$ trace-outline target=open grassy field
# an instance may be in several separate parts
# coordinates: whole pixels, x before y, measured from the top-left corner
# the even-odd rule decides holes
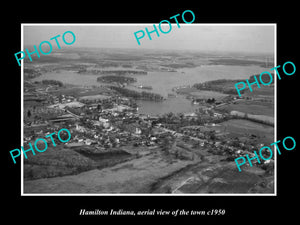
[[[196,98],[202,99],[215,98],[216,100],[221,99],[228,96],[228,94],[221,93],[221,92],[206,90],[199,90],[194,87],[181,87],[176,89],[176,93],[184,95],[187,95]]]
[[[93,95],[85,96],[80,97],[79,100],[101,100],[110,98],[110,96],[98,94],[97,95]]]
[[[269,145],[269,144],[274,142],[274,128],[271,126],[265,125],[258,123],[242,119],[233,119],[218,124],[221,125],[214,128],[217,129],[221,131],[222,132],[228,132],[230,137],[244,137],[252,134],[256,136],[257,138],[258,143],[264,143],[265,145]]]
[[[226,58],[222,58],[220,59],[211,59],[210,61],[212,65],[244,65],[254,65],[265,66],[265,62],[262,60],[263,61],[247,59],[242,59]]]
[[[240,100],[235,103],[236,104],[231,104],[225,105],[218,107],[218,110],[229,112],[233,111],[237,111],[250,114],[258,115],[262,115],[274,117],[274,103],[268,102],[257,101],[249,100]]]
[[[49,147],[45,152],[38,154],[34,156],[29,156],[28,159],[24,159],[24,176],[25,180],[41,179],[42,178],[58,177],[67,175],[76,174],[89,170],[103,168],[111,166],[125,161],[136,157],[136,156],[120,149],[100,152],[93,146],[80,146],[68,148],[64,146],[60,145],[55,147]]]
[[[189,93],[189,95],[194,97],[197,98],[202,99],[215,98],[216,100],[221,99],[227,96],[229,95],[227,95],[219,92],[211,91],[201,91],[197,90],[199,91],[194,91]]]
[[[253,91],[252,92],[248,89],[244,92],[243,96],[248,97],[246,96],[253,97],[263,97],[268,99],[272,99],[274,102],[274,86],[261,86],[261,88],[256,87],[258,86],[253,85],[252,87]]]
[[[89,88],[81,87],[74,87],[70,85],[68,85],[66,86],[57,90],[49,90],[49,92],[53,95],[69,95],[73,96],[77,98],[79,97],[88,96],[97,95],[105,93],[112,93],[113,91],[106,87],[93,87]]]
[[[24,159],[24,176],[25,180],[37,179],[44,178],[52,177],[61,176],[72,174],[76,174],[91,169],[96,168],[96,165],[94,161],[72,150],[67,149],[62,146],[57,146],[55,147],[49,147],[45,152],[37,154],[34,156],[28,156],[28,159]]]
[[[273,193],[272,180],[273,176],[268,174],[262,169],[256,166],[246,168],[241,174],[236,168],[234,161],[226,161],[226,156],[212,154],[206,147],[191,148],[189,144],[179,142],[175,149],[184,154],[179,157],[175,153],[173,148],[170,152],[165,152],[160,149],[144,150],[143,154],[130,160],[106,167],[101,169],[97,168],[77,174],[58,177],[54,177],[45,179],[25,180],[24,185],[24,193],[119,193],[239,193],[262,192]],[[262,181],[264,184],[261,190],[254,190]],[[270,181],[265,182],[266,176],[270,176]],[[237,123],[237,127],[242,125]],[[247,127],[252,127],[252,124]]]
[[[150,192],[151,188],[151,184],[160,178],[168,175],[194,162],[190,160],[172,160],[161,151],[147,151],[150,153],[141,157],[137,157],[129,161],[125,162],[99,169],[99,167],[79,174],[75,174],[61,177],[55,177],[46,179],[28,180],[24,182],[24,192],[27,193],[127,193],[139,193]]]

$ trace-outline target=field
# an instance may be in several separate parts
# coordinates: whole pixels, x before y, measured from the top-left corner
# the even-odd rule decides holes
[[[45,178],[61,176],[72,174],[76,174],[91,169],[96,168],[96,165],[94,161],[74,151],[67,149],[62,146],[57,146],[55,147],[49,147],[45,152],[34,155],[36,156],[29,155],[28,159],[24,159],[24,176],[25,180]]]
[[[221,126],[219,126],[215,127],[216,130],[220,130],[221,132],[225,132],[229,134],[229,137],[242,137],[254,135],[257,137],[257,143],[262,143],[266,145],[270,145],[269,144],[274,142],[274,128],[270,126],[242,119],[233,119],[228,121],[227,121],[217,124]]]
[[[196,98],[202,99],[215,98],[216,100],[221,99],[229,95],[221,93],[220,92],[204,90],[199,90],[193,87],[182,87],[180,88],[176,88],[176,93],[185,95]]]
[[[24,185],[24,192],[27,193],[234,193],[241,193],[260,192],[273,193],[272,175],[266,175],[264,170],[256,166],[244,168],[243,174],[237,171],[235,163],[231,161],[226,161],[226,156],[212,154],[209,149],[202,147],[195,148],[188,144],[179,141],[176,147],[175,145],[170,152],[163,152],[161,148],[151,149],[147,148],[139,149],[137,153],[127,153],[126,155],[133,156],[122,162],[118,161],[123,154],[119,154],[109,157],[110,160],[117,160],[118,164],[110,164],[100,168],[94,165],[98,163],[108,163],[100,161],[108,157],[92,157],[93,153],[86,157],[82,156],[86,160],[90,160],[91,167],[84,172],[76,173],[63,174],[63,176],[51,176],[46,179],[25,180]],[[78,158],[77,151],[71,154],[77,155],[73,160],[73,164],[77,164],[75,159]],[[36,173],[43,173],[43,168],[40,166]],[[238,122],[236,127],[243,126]],[[259,187],[262,182],[263,186]],[[269,176],[270,180],[266,180]]]
[[[95,95],[83,96],[78,99],[81,100],[92,100],[90,101],[95,100],[101,100],[110,98],[109,96],[98,94],[99,95]]]
[[[239,59],[227,58],[223,58],[221,59],[211,59],[210,61],[212,65],[220,65],[218,64],[225,65],[254,65],[265,66],[265,62],[263,60],[261,61],[246,59]]]
[[[261,86],[261,88],[255,87],[257,86],[252,86],[253,91],[251,93],[251,91],[247,89],[243,95],[243,96],[248,97],[263,97],[269,100],[273,100],[274,102],[274,86]]]
[[[216,100],[221,99],[227,96],[229,95],[227,95],[219,92],[211,91],[193,91],[195,92],[191,92],[190,95],[191,96],[193,97],[202,99],[215,98]]]
[[[53,95],[57,95],[55,96],[62,95],[70,95],[76,97],[76,98],[85,96],[100,95],[104,93],[111,93],[113,92],[109,89],[105,87],[94,87],[90,88],[80,87],[73,87],[70,85],[63,87],[57,90],[49,90],[49,92]]]
[[[258,115],[262,115],[274,117],[274,107],[273,103],[267,102],[256,101],[250,100],[240,100],[235,103],[237,104],[230,104],[218,107],[218,110],[227,111],[225,112],[237,111],[250,114]]]
[[[95,147],[89,146],[84,146],[68,147],[61,145],[54,147],[50,147],[44,152],[40,154],[36,154],[35,156],[28,156],[28,159],[24,159],[24,176],[25,180],[31,180],[44,178],[57,177],[76,174],[89,170],[99,168],[97,169],[108,167],[125,161],[137,157],[122,150],[98,151]]]

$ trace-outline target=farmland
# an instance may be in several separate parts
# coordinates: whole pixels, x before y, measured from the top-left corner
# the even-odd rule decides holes
[[[223,111],[229,112],[233,111],[237,111],[250,114],[259,115],[274,116],[274,111],[273,104],[269,102],[254,101],[248,100],[242,100],[238,101],[234,104],[230,104],[218,107],[218,110]]]
[[[218,124],[221,126],[214,128],[218,130],[225,132],[229,134],[229,137],[240,137],[253,136],[258,137],[257,140],[258,143],[263,143],[267,145],[273,142],[274,140],[274,131],[273,127],[255,122],[250,121],[242,119],[233,119]]]

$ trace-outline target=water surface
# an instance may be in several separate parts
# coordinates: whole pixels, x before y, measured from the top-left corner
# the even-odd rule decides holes
[[[182,86],[186,86],[207,81],[221,79],[248,79],[250,75],[257,74],[270,69],[257,66],[249,66],[209,65],[198,67],[177,69],[177,72],[148,72],[148,75],[128,75],[131,77],[135,77],[138,81],[132,85],[128,86],[128,88],[140,91],[143,91],[134,86],[142,85],[151,86],[153,90],[142,90],[145,91],[149,91],[160,94],[168,99],[162,102],[138,101],[139,111],[141,113],[153,115],[171,112],[177,113],[182,112],[191,112],[200,106],[192,105],[189,100],[185,99],[182,95],[175,98],[168,98],[168,94],[173,93],[171,88]],[[39,81],[47,79],[52,79],[62,81],[63,83],[84,86],[103,85],[103,83],[96,82],[99,75],[86,74],[82,75],[72,71],[61,71],[60,73],[52,72],[46,73],[41,76],[34,78],[33,81]],[[125,69],[120,67],[119,69]]]

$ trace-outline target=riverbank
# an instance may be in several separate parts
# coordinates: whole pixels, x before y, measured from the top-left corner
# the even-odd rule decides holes
[[[180,94],[191,100],[193,104],[200,105],[210,106],[214,108],[217,112],[223,113],[227,113],[235,117],[249,120],[269,125],[274,126],[274,85],[264,87],[264,90],[257,89],[253,92],[247,91],[246,90],[242,97],[238,97],[234,84],[239,80],[218,79],[220,80],[209,81],[195,84],[191,86],[174,88],[177,94]]]
[[[155,93],[147,92],[144,91],[140,92],[136,91],[121,87],[115,86],[111,86],[110,88],[125,97],[129,97],[138,100],[145,100],[159,102],[163,101],[164,97],[160,95]]]

